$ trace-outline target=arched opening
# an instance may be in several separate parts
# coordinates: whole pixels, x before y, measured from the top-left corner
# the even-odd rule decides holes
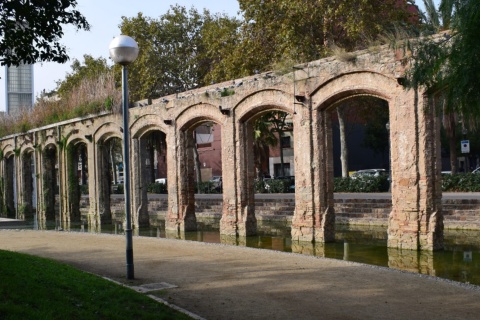
[[[167,161],[166,134],[159,130],[154,129],[147,132],[138,139],[138,144],[134,138],[133,151],[134,155],[133,159],[134,163],[132,170],[134,171],[134,180],[132,186],[135,191],[134,208],[134,214],[138,215],[134,220],[134,227],[143,226],[147,226],[151,223],[157,227],[163,227],[164,219],[168,209],[167,194],[168,187],[167,170]]]
[[[19,209],[19,219],[23,219],[27,220],[32,218],[35,210],[36,210],[36,194],[35,171],[35,167],[34,162],[33,151],[25,151],[22,156],[22,186],[21,195],[22,199],[20,208]]]
[[[58,164],[57,149],[54,144],[48,144],[43,151],[42,155],[43,159],[43,169],[42,167],[43,175],[43,184],[42,188],[43,206],[43,214],[39,219],[44,220],[48,223],[49,222],[54,222],[56,223],[59,218],[58,215],[58,210],[57,206],[56,197],[59,191],[58,174]]]
[[[241,164],[242,184],[241,189],[243,189],[242,216],[239,220],[238,236],[251,236],[262,230],[262,220],[276,219],[284,215],[285,219],[293,213],[279,208],[274,217],[263,216],[264,212],[260,210],[255,213],[255,197],[255,193],[269,193],[286,194],[295,192],[295,163],[294,140],[294,120],[292,114],[275,106],[266,106],[252,110],[247,114],[240,128],[240,138],[243,142],[242,159]]]
[[[99,199],[98,208],[100,217],[100,221],[102,225],[111,223],[112,221],[123,222],[125,217],[124,206],[112,206],[112,202],[111,195],[114,194],[121,198],[124,193],[123,184],[124,180],[123,169],[123,155],[121,139],[117,137],[109,137],[98,144],[98,179],[99,185],[98,189]]]
[[[86,142],[71,142],[67,148],[67,178],[68,206],[67,211],[69,215],[66,219],[75,225],[79,225],[82,219],[80,207],[80,202],[82,194],[88,194],[88,174],[87,153]]]
[[[168,222],[167,231],[172,231],[177,229],[181,232],[186,231],[195,231],[199,228],[203,228],[207,225],[211,225],[213,221],[202,218],[204,213],[210,216],[221,216],[223,205],[221,201],[214,204],[207,204],[208,194],[217,194],[222,193],[223,188],[222,153],[222,148],[221,125],[212,119],[205,118],[201,119],[196,118],[188,122],[180,132],[180,143],[181,147],[178,156],[179,162],[178,171],[181,175],[177,179],[178,185],[180,214],[174,230],[173,226],[173,221]]]
[[[352,178],[351,182],[358,182],[357,178],[363,179],[366,184],[364,192],[384,192],[389,190],[390,162],[389,113],[388,101],[372,96],[353,96],[336,103],[331,110],[333,146],[333,164],[335,177]],[[360,191],[355,189],[356,184],[340,183],[339,179],[335,179],[335,190],[339,192]]]

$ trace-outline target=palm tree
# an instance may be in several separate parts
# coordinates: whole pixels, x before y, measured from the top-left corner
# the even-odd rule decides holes
[[[424,18],[428,25],[436,33],[443,30],[448,30],[451,26],[451,22],[454,15],[454,0],[442,0],[437,11],[433,0],[423,0],[426,10]],[[457,118],[457,114],[447,108],[446,100],[440,96],[442,115],[442,124],[445,130],[445,133],[449,142],[451,171],[453,174],[457,172],[457,134],[456,130]]]

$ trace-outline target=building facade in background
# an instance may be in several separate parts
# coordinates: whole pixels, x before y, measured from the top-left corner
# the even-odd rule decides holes
[[[20,113],[20,111],[26,108],[30,109],[33,107],[34,97],[34,85],[33,64],[23,64],[17,67],[5,67],[5,86],[6,108],[6,112],[10,115],[14,115]]]

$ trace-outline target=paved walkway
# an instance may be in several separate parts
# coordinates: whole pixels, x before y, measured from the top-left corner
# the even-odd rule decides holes
[[[165,282],[177,287],[155,292],[156,296],[207,319],[478,319],[480,314],[480,291],[478,287],[462,285],[431,277],[337,260],[242,247],[158,238],[134,237],[134,248],[135,280],[129,282],[125,278],[125,236],[47,231],[0,230],[0,249],[22,252],[62,261],[81,269],[131,285],[138,285]]]

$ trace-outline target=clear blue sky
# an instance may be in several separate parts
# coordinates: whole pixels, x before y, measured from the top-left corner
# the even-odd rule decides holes
[[[194,7],[200,10],[206,8],[212,13],[225,13],[231,16],[235,16],[239,9],[237,0],[179,0],[169,1],[143,0],[139,1],[125,0],[78,0],[77,8],[87,19],[92,26],[89,32],[83,31],[77,32],[72,28],[66,30],[61,42],[66,45],[71,60],[64,64],[50,63],[36,64],[34,68],[35,81],[34,86],[35,96],[39,95],[42,90],[50,91],[56,89],[56,81],[64,79],[66,74],[71,71],[71,61],[75,58],[83,62],[83,55],[88,54],[96,58],[101,57],[108,58],[108,47],[111,40],[120,33],[118,26],[122,16],[131,17],[136,16],[138,12],[142,12],[145,16],[156,18],[165,13],[171,5],[178,4],[187,8]],[[0,70],[0,111],[5,110],[5,95],[4,70],[3,66]],[[417,4],[423,9],[423,0],[416,0]]]

